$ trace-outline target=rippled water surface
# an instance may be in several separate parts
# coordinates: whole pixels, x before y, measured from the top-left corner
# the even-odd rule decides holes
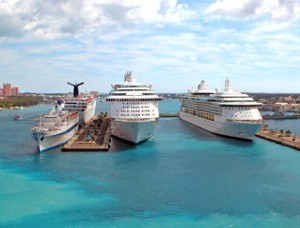
[[[34,123],[33,116],[45,112],[50,108],[47,104],[23,109],[24,121],[15,121],[11,118],[16,111],[0,111],[0,226],[15,227],[23,226],[34,227],[38,226],[49,227],[105,227],[109,226],[124,227],[208,227],[300,227],[300,152],[256,138],[252,143],[222,137],[214,135],[175,118],[162,118],[154,138],[136,146],[129,145],[116,139],[112,140],[110,152],[62,153],[59,148],[40,154],[36,153],[36,146],[30,135],[30,130]],[[177,112],[180,104],[176,101],[166,101],[161,103],[160,112]],[[107,103],[97,103],[97,112],[109,110]]]

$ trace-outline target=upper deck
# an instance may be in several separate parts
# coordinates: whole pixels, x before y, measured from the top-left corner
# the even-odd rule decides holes
[[[206,103],[211,103],[217,105],[215,106],[224,107],[260,107],[262,104],[254,101],[253,98],[250,97],[246,94],[241,93],[236,90],[233,90],[231,87],[230,80],[227,79],[225,82],[225,87],[224,91],[219,91],[217,88],[215,92],[212,92],[208,87],[204,81],[201,82],[198,87],[198,90],[190,90],[189,93],[184,96],[184,100],[188,100],[193,101],[197,103],[201,102],[202,105]]]
[[[109,95],[106,99],[106,101],[160,101],[163,99],[155,94],[151,84],[140,83],[136,83],[133,75],[131,71],[127,71],[124,77],[124,82],[119,84],[112,84],[112,90],[111,90]]]

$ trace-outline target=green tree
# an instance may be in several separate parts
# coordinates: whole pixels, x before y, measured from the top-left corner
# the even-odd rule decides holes
[[[281,137],[283,135],[284,131],[282,128],[280,131]]]

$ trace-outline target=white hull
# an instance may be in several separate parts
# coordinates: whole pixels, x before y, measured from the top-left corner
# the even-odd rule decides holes
[[[181,119],[215,134],[219,134],[225,136],[243,139],[248,140],[253,140],[254,135],[258,132],[262,125],[262,123],[249,123],[233,122],[229,122],[223,119],[219,118],[215,118],[215,121],[208,120],[188,113],[180,112],[179,111],[179,116]]]
[[[70,112],[78,112],[79,114],[79,122],[82,123],[86,124],[94,117],[96,106],[96,99],[88,100],[77,98],[67,98],[65,101],[65,109]]]
[[[40,135],[39,133],[32,134],[32,135],[35,139],[37,141],[39,152],[44,152],[51,149],[65,144],[66,143],[74,136],[78,129],[78,122],[75,123],[68,128],[67,128],[63,131],[61,133],[57,133],[53,135],[49,134],[44,135]]]
[[[136,144],[150,138],[150,137],[154,136],[154,133],[159,120],[134,122],[122,121],[113,120],[112,123],[111,127],[112,131],[112,135],[113,135],[119,138]]]
[[[90,105],[83,111],[79,112],[79,116],[80,122],[84,122],[84,124],[86,124],[93,118],[95,113],[95,109],[96,105]]]

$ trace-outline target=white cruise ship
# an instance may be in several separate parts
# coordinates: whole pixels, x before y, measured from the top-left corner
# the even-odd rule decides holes
[[[73,92],[73,97],[67,97],[65,100],[65,109],[70,112],[79,112],[79,124],[86,124],[94,117],[96,106],[96,100],[97,99],[92,96],[86,96],[80,97],[79,94],[79,89],[78,87],[84,83],[82,82],[78,84],[73,84],[69,82],[68,83],[68,84],[73,86],[74,87]]]
[[[162,98],[154,94],[152,89],[152,85],[139,83],[135,83],[134,77],[131,70],[124,75],[124,83],[112,85],[112,89],[109,95],[106,99],[110,104],[110,116],[112,121],[111,130],[113,135],[119,138],[136,144],[145,140],[153,136],[159,119],[158,102],[162,100]]]
[[[258,109],[262,104],[256,102],[246,94],[243,94],[235,90],[231,89],[230,81],[227,79],[225,83],[225,91],[217,91],[210,90],[206,83],[203,81],[199,84],[198,89],[189,90],[189,93],[184,96],[180,109],[179,116],[181,119],[213,133],[240,139],[251,140],[263,124],[263,121],[260,113]]]
[[[57,109],[56,110],[52,108],[48,114],[43,115],[36,119],[36,125],[32,128],[31,133],[32,137],[36,140],[38,147],[39,152],[43,152],[59,146],[64,144],[70,140],[74,136],[78,129],[79,117],[79,112],[65,112],[62,103],[62,107]]]

